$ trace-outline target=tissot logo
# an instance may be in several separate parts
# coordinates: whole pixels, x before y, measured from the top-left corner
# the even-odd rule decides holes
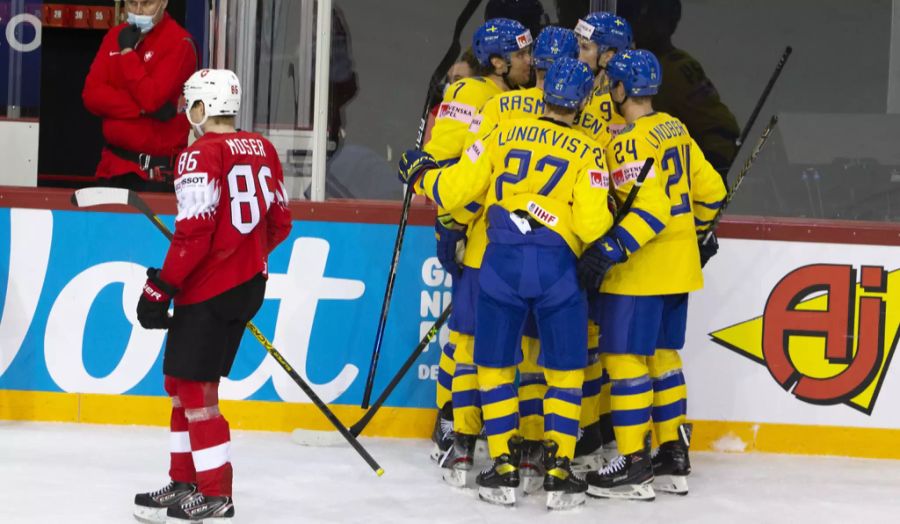
[[[850,265],[815,264],[798,268],[785,276],[771,291],[762,316],[710,333],[713,341],[767,367],[774,380],[798,399],[812,404],[825,405],[843,404],[867,414],[871,414],[897,345],[900,322],[900,297],[891,296],[890,290],[900,290],[900,269],[889,273],[879,266],[863,266],[859,272]]]

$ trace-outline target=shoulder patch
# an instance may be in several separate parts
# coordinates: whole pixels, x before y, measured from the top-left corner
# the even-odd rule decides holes
[[[630,123],[626,125],[618,132],[617,136],[620,136],[625,134],[629,132],[634,129],[635,126],[634,123]]]

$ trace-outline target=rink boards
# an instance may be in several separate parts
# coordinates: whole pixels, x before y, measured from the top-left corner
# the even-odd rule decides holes
[[[696,426],[694,446],[699,449],[811,453],[900,458],[900,372],[892,366],[900,316],[900,227],[857,223],[808,225],[802,222],[739,218],[724,226],[720,253],[705,270],[706,288],[692,296],[684,361],[689,390],[689,414]],[[87,212],[73,210],[67,203],[68,191],[0,189],[0,238],[0,419],[166,425],[170,406],[162,388],[161,367],[165,333],[140,329],[133,314],[147,267],[161,264],[168,244],[144,216],[123,208]],[[324,204],[292,203],[295,220],[293,234],[271,255],[265,305],[254,321],[297,371],[348,425],[357,420],[390,261],[399,204],[341,202]],[[376,396],[449,301],[449,281],[433,257],[433,210],[416,205],[407,231],[376,380]],[[235,428],[287,431],[297,428],[328,429],[328,423],[251,335],[244,338],[232,375],[222,383],[223,410]],[[433,425],[434,380],[444,330],[425,352],[366,431],[370,436],[425,437]],[[174,198],[150,197],[151,204],[171,227]]]

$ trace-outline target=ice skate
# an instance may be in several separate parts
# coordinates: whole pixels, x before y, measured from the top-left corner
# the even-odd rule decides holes
[[[655,493],[652,485],[654,476],[648,445],[644,449],[628,455],[615,457],[603,470],[587,473],[586,480],[589,485],[587,491],[588,495],[599,498],[609,498],[651,501],[655,499]]]
[[[554,442],[545,442],[543,447],[544,451],[543,463],[546,471],[543,481],[543,488],[547,493],[546,505],[548,509],[555,510],[570,509],[584,504],[586,499],[584,494],[588,486],[585,480],[573,474],[569,458],[557,457],[558,445]]]
[[[454,487],[462,488],[466,486],[467,474],[473,467],[474,454],[476,437],[472,435],[456,434],[451,447],[445,451],[439,463],[442,469],[442,477],[444,481]]]
[[[689,491],[687,477],[692,472],[689,457],[689,448],[692,429],[692,424],[682,424],[679,428],[679,439],[661,444],[652,457],[654,480],[653,485],[656,490],[679,495],[687,495]]]
[[[513,463],[519,468],[519,472],[522,490],[525,495],[535,494],[543,488],[543,478],[544,474],[543,459],[543,448],[541,442],[525,440],[520,437],[514,437],[509,441],[510,452]]]
[[[434,444],[430,457],[434,462],[439,463],[442,457],[453,444],[453,413],[451,403],[446,403],[443,408],[438,411],[432,435],[432,440]]]
[[[235,513],[232,497],[212,496],[208,497],[198,493],[188,498],[180,505],[168,507],[166,523],[171,524],[197,523],[212,524],[230,524]]]
[[[134,500],[134,516],[138,521],[152,524],[165,522],[167,509],[171,506],[177,506],[196,492],[197,487],[194,483],[171,482],[166,486],[154,492],[136,494]]]
[[[476,480],[479,487],[479,497],[486,502],[507,506],[515,506],[516,498],[516,490],[520,483],[519,472],[509,454],[504,454],[494,460],[493,464],[479,474]]]

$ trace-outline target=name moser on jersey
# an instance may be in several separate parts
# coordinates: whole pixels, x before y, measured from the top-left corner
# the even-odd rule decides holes
[[[199,139],[178,157],[175,184],[178,211],[173,239],[161,270],[150,268],[136,314],[143,328],[168,330],[163,365],[165,391],[172,397],[169,484],[161,489],[136,495],[134,517],[143,522],[230,522],[234,514],[229,426],[218,407],[218,382],[230,372],[246,324],[261,307],[265,293],[268,254],[287,237],[292,226],[281,166],[274,146],[258,134],[234,130],[234,118],[240,106],[240,84],[233,72],[225,70],[200,70],[184,86],[189,121]],[[174,315],[167,313],[174,298]]]

